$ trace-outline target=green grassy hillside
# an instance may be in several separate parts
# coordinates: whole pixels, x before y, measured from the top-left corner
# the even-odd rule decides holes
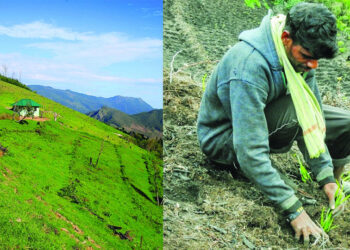
[[[133,117],[146,126],[146,127],[155,129],[156,130],[162,132],[163,130],[163,110],[161,109],[156,109],[158,110],[153,110],[148,112],[144,112],[137,114],[131,116]]]
[[[134,248],[153,249],[162,248],[162,207],[158,205],[162,198],[161,176],[162,162],[150,153],[128,142],[127,135],[94,119],[72,110],[25,89],[0,81],[0,144],[8,150],[0,159],[0,227],[2,232],[0,236],[0,248],[69,249],[86,249],[90,247],[106,249],[129,249]],[[11,104],[23,98],[30,98],[43,105],[43,116],[51,119],[43,122],[28,120],[28,124],[21,124],[11,119],[12,111],[8,110]],[[54,112],[58,113],[57,121],[53,120]]]

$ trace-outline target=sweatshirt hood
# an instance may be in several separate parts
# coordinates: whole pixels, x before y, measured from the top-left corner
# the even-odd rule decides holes
[[[239,36],[239,40],[243,41],[253,47],[265,58],[269,65],[271,69],[276,70],[280,70],[283,68],[280,64],[275,46],[272,38],[271,27],[271,22],[270,22],[273,12],[269,10],[268,14],[264,17],[259,27],[254,29],[243,31]]]

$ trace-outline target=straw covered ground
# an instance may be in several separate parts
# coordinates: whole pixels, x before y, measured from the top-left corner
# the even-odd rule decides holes
[[[202,94],[202,79],[205,74],[209,76],[213,68],[230,46],[234,45],[241,31],[258,26],[263,16],[267,13],[266,9],[250,9],[244,5],[244,1],[220,0],[216,1],[204,0],[165,0],[164,5],[164,177],[164,249],[203,249],[264,248],[282,249],[306,247],[300,242],[296,242],[293,237],[293,230],[280,213],[275,210],[273,204],[266,199],[260,191],[241,174],[236,172],[232,175],[229,171],[210,164],[198,147],[196,132],[196,120]],[[295,190],[299,198],[310,204],[304,206],[313,220],[319,221],[322,208],[328,205],[326,197],[315,182],[306,184],[301,182],[298,168],[299,164],[294,154],[300,154],[294,145],[293,150],[286,154],[276,154],[270,158]],[[346,61],[347,55],[343,54],[331,61],[321,60],[317,76],[324,102],[350,109],[349,99],[350,95],[349,82],[349,66]],[[322,247],[342,249],[350,247],[350,212],[348,207],[343,214],[335,219],[336,228],[329,233],[330,239]],[[321,248],[320,242],[312,248]]]

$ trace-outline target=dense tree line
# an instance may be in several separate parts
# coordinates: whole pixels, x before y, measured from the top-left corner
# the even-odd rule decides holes
[[[25,89],[31,91],[32,91],[29,87],[19,81],[19,80],[5,76],[0,74],[0,80],[11,84]]]
[[[132,137],[132,143],[146,150],[154,153],[157,157],[162,158],[163,152],[163,142],[162,138],[155,138],[149,137],[140,133],[138,133],[131,131],[132,132],[127,131],[122,128],[118,128],[118,130],[122,131],[123,133],[127,134]]]

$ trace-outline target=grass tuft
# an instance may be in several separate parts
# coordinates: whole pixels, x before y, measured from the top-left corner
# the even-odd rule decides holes
[[[312,179],[309,173],[298,156],[299,155],[294,154],[294,155],[297,159],[299,164],[299,171],[301,175],[301,178],[304,183],[307,183],[308,181],[312,182]]]
[[[331,209],[327,209],[327,212],[325,212],[325,207],[323,207],[321,215],[320,224],[324,231],[324,232],[328,233],[330,230],[334,229],[339,226],[334,226],[333,223],[334,219],[332,214],[332,210]]]
[[[336,180],[338,187],[335,194],[335,207],[337,207],[341,205],[345,202],[350,198],[350,195],[345,196],[344,191],[344,185],[339,185],[341,184],[337,181]]]
[[[334,219],[333,212],[331,209],[328,209],[326,213],[324,206],[321,214],[320,223],[320,224],[324,231],[327,233],[333,229],[337,228],[338,226],[336,225],[335,227],[333,224]],[[335,194],[335,209],[340,206],[350,198],[350,195],[349,195],[345,197],[344,192],[343,193],[344,186],[342,185],[337,181],[337,185],[338,187]],[[344,177],[343,181],[345,179]]]
[[[207,77],[207,74],[204,74],[202,78],[202,86],[203,94],[205,91],[206,85],[205,81]]]

